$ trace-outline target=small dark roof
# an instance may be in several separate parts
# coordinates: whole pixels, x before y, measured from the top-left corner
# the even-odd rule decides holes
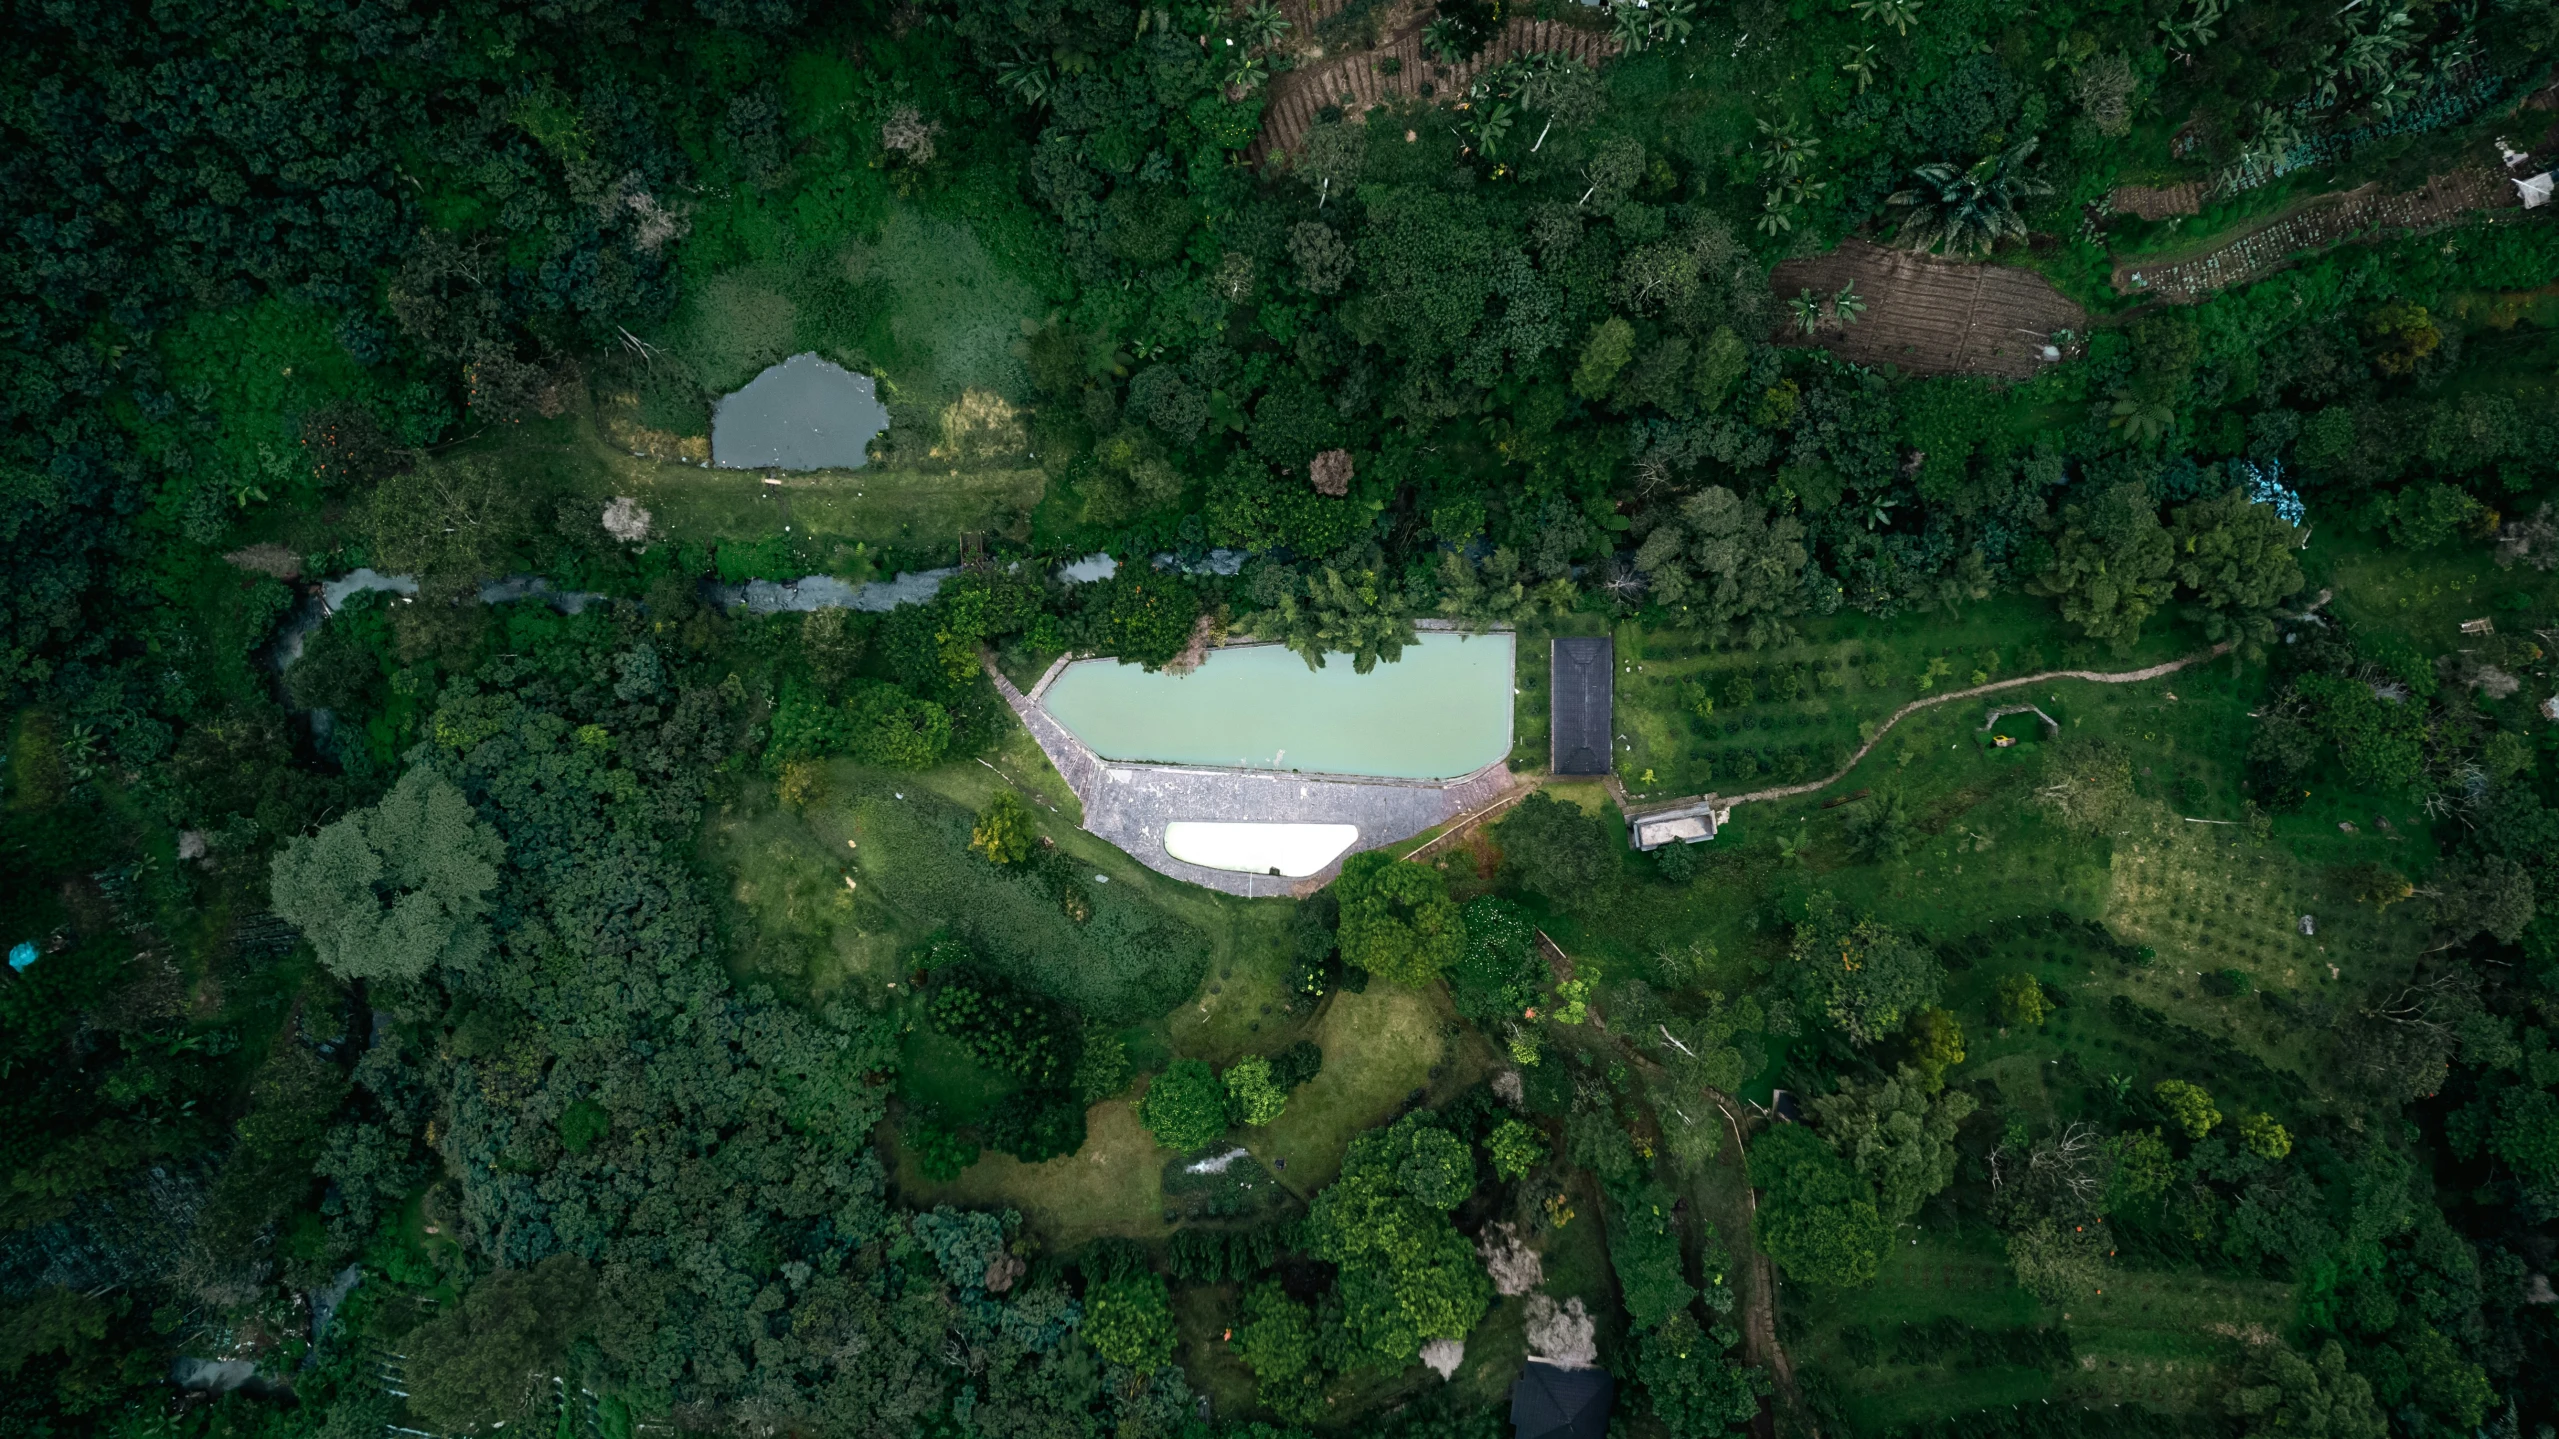
[[[1556,775],[1600,775],[1612,772],[1613,692],[1613,641],[1605,637],[1588,638],[1559,638],[1552,641],[1551,770]]]
[[[1606,1439],[1614,1383],[1606,1371],[1596,1368],[1565,1368],[1531,1358],[1512,1388],[1512,1418],[1516,1439]]]

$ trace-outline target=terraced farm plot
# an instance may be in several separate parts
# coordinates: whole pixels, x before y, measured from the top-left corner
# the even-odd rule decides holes
[[[2040,1304],[2015,1286],[1995,1233],[1978,1227],[1952,1233],[1934,1225],[1899,1232],[1875,1283],[1862,1289],[1835,1293],[1788,1285],[1785,1300],[1801,1330],[1793,1352],[1834,1384],[1854,1431],[1870,1433],[1929,1416],[2044,1402],[2095,1407],[2134,1402],[2177,1414],[2207,1407],[2225,1383],[2224,1369],[2251,1339],[2280,1328],[2291,1308],[2290,1286],[2279,1282],[2221,1279],[2188,1272],[2110,1267],[2100,1296],[2058,1307]]]
[[[1827,255],[1784,263],[1771,274],[1772,287],[1781,298],[1809,290],[1818,298],[1832,297],[1852,282],[1868,308],[1854,324],[1829,323],[1809,337],[1793,331],[1778,337],[1781,343],[1822,348],[1858,364],[1893,366],[1912,375],[1971,374],[2031,379],[2046,362],[2046,347],[2064,348],[2055,338],[2058,331],[2085,332],[2088,314],[2038,273],[2014,267],[1947,261],[1851,239]]]
[[[2518,207],[2521,199],[2505,177],[2484,167],[2467,167],[2430,179],[2422,189],[2392,194],[2374,184],[2337,194],[2315,197],[2236,236],[2226,236],[2186,255],[2125,259],[2114,268],[2113,285],[2119,294],[2151,296],[2182,304],[2198,303],[2221,290],[2262,277],[2298,255],[2377,230],[2395,229],[2419,231],[2456,221],[2476,212]]]
[[[1295,151],[1322,109],[1337,106],[1346,117],[1358,118],[1373,107],[1410,99],[1452,100],[1463,96],[1476,76],[1527,53],[1558,53],[1596,67],[1618,52],[1617,42],[1605,32],[1556,21],[1513,18],[1499,37],[1474,59],[1454,65],[1440,64],[1423,50],[1418,25],[1392,37],[1377,48],[1333,57],[1316,52],[1272,85],[1262,131],[1250,153],[1254,163]]]

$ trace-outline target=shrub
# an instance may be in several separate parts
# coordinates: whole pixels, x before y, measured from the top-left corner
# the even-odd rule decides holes
[[[1525,1010],[1535,1005],[1549,971],[1535,951],[1533,930],[1520,906],[1508,900],[1488,895],[1470,902],[1463,913],[1467,941],[1450,976],[1452,998],[1460,1014],[1491,1033],[1521,1018]]]
[[[1403,1151],[1395,1168],[1398,1185],[1408,1194],[1426,1205],[1443,1210],[1456,1208],[1475,1187],[1477,1176],[1472,1150],[1456,1136],[1436,1127],[1414,1126],[1404,1137]]]
[[[2043,988],[2032,974],[2013,973],[2002,977],[1995,983],[1995,1003],[2000,1019],[2004,1024],[2023,1027],[2038,1027],[2045,1021],[2050,1008]]]
[[[1323,1050],[1312,1041],[1299,1041],[1271,1058],[1271,1081],[1284,1095],[1312,1080],[1321,1070],[1323,1063]]]
[[[1036,847],[1034,820],[1030,807],[1011,789],[996,792],[973,826],[970,848],[998,866],[1016,864],[1031,857]]]
[[[1643,1333],[1637,1373],[1651,1401],[1655,1416],[1674,1439],[1709,1439],[1748,1424],[1757,1415],[1760,1397],[1770,1386],[1765,1370],[1744,1367],[1725,1357],[1734,1337],[1727,1330],[1705,1331],[1687,1313],[1673,1313],[1657,1328]]]
[[[1173,1234],[1168,1246],[1168,1265],[1175,1277],[1191,1283],[1210,1284],[1241,1281],[1273,1268],[1291,1240],[1294,1225],[1284,1222],[1244,1230],[1182,1229]]]
[[[1088,1104],[1115,1095],[1125,1088],[1132,1074],[1125,1043],[1115,1031],[1097,1022],[1087,1022],[1072,1085],[1075,1095]]]
[[[1487,1138],[1486,1145],[1496,1174],[1503,1179],[1521,1178],[1546,1159],[1548,1147],[1541,1133],[1531,1126],[1513,1118],[1502,1121]]]
[[[612,1126],[609,1112],[592,1100],[580,1100],[567,1108],[562,1114],[558,1124],[562,1145],[572,1154],[582,1155],[609,1134]]]
[[[2280,1160],[2290,1154],[2292,1139],[2287,1129],[2266,1112],[2241,1117],[2237,1124],[2237,1132],[2242,1143],[2251,1153],[2268,1160]]]
[[[1160,574],[1139,565],[1121,566],[1111,578],[1082,588],[1091,590],[1083,615],[1087,630],[1082,639],[1096,649],[1155,670],[1184,652],[1201,610],[1201,599],[1190,585],[1176,576]]]
[[[939,1183],[956,1180],[979,1157],[979,1146],[937,1123],[923,1118],[910,1118],[903,1128],[902,1138],[905,1148],[915,1158],[919,1171],[929,1180]]]
[[[2223,1118],[2210,1094],[2199,1086],[2186,1081],[2170,1079],[2153,1085],[2153,1095],[2168,1117],[2194,1139],[2203,1138]]]
[[[1694,879],[1698,865],[1694,847],[1685,843],[1672,843],[1655,850],[1653,856],[1658,873],[1665,882],[1674,885],[1685,885]]]
[[[933,976],[925,1010],[936,1028],[960,1043],[976,1059],[1031,1086],[1045,1088],[1065,1085],[1074,1072],[1081,1029],[1071,1009],[968,965],[939,971]]]
[[[1086,1107],[1074,1094],[1060,1090],[1026,1089],[1007,1097],[988,1114],[982,1126],[988,1145],[1025,1162],[1036,1163],[1074,1153],[1081,1148],[1086,1136]]]
[[[1754,1222],[1763,1249],[1792,1277],[1809,1282],[1837,1286],[1863,1285],[1879,1273],[1881,1252],[1890,1237],[1870,1189],[1821,1139],[1801,1125],[1780,1125],[1758,1141],[1746,1154],[1752,1182],[1767,1191]]]
[[[1419,986],[1435,978],[1463,952],[1464,928],[1457,908],[1448,897],[1444,878],[1434,868],[1404,862],[1379,850],[1353,855],[1332,887],[1341,907],[1340,948],[1344,962],[1397,983]]]
[[[1559,801],[1540,791],[1527,796],[1495,828],[1496,841],[1503,852],[1505,876],[1523,888],[1564,908],[1582,910],[1604,902],[1616,867],[1616,850],[1602,821],[1572,804]]]
[[[1650,1181],[1610,1194],[1606,1229],[1609,1255],[1628,1312],[1638,1329],[1650,1329],[1683,1310],[1696,1296],[1696,1290],[1686,1282],[1672,1212],[1673,1198],[1665,1187]]]
[[[1094,1350],[1111,1363],[1138,1370],[1150,1370],[1173,1360],[1175,1345],[1174,1324],[1165,1283],[1158,1274],[1129,1274],[1095,1285],[1088,1291],[1082,1333]]]
[[[1222,1086],[1206,1062],[1192,1059],[1176,1060],[1152,1082],[1139,1104],[1139,1117],[1160,1144],[1179,1153],[1194,1153],[1218,1139],[1227,1129],[1226,1095]]]
[[[1250,1126],[1266,1125],[1280,1116],[1287,1102],[1287,1093],[1274,1082],[1272,1062],[1267,1057],[1253,1056],[1239,1061],[1228,1069],[1223,1077],[1227,1093],[1227,1111],[1230,1121]]]

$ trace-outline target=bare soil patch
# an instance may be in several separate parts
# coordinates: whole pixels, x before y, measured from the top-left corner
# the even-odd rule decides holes
[[[1316,46],[1302,52],[1299,68],[1277,78],[1271,86],[1262,132],[1250,155],[1256,164],[1296,149],[1323,108],[1337,105],[1347,118],[1360,118],[1372,107],[1415,98],[1445,102],[1461,97],[1476,76],[1523,54],[1553,51],[1597,67],[1616,54],[1619,46],[1610,34],[1557,21],[1512,19],[1499,37],[1473,60],[1452,66],[1438,63],[1422,49],[1420,20],[1430,12],[1397,6],[1380,23],[1404,22],[1374,49],[1328,55]],[[1311,34],[1314,13],[1299,31]],[[1341,9],[1340,4],[1323,4],[1324,14]],[[1299,20],[1298,6],[1290,6],[1291,21]]]
[[[1843,326],[1832,323],[1808,338],[1792,330],[1778,338],[1784,344],[1819,346],[1860,365],[1891,364],[1912,375],[1975,374],[2024,379],[2037,374],[2056,330],[2085,330],[2088,314],[2038,273],[2015,267],[1945,260],[1851,239],[1827,255],[1780,264],[1771,277],[1776,294],[1784,298],[1808,289],[1826,299],[1852,282],[1868,307],[1856,323]]]

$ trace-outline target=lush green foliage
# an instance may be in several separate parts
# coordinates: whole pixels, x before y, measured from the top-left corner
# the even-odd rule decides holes
[[[1483,1314],[1491,1298],[1490,1285],[1470,1246],[1445,1216],[1473,1188],[1473,1159],[1463,1142],[1417,1112],[1387,1129],[1369,1131],[1352,1140],[1339,1178],[1315,1197],[1306,1222],[1305,1239],[1309,1253],[1341,1267],[1342,1324],[1364,1362],[1401,1368],[1429,1338],[1463,1338]]]
[[[1206,1148],[1224,1133],[1228,1125],[1226,1089],[1204,1061],[1180,1059],[1153,1078],[1139,1104],[1140,1117],[1162,1146],[1186,1154]]]
[[[1755,1222],[1759,1242],[1790,1276],[1815,1284],[1850,1286],[1873,1279],[1890,1232],[1879,1213],[1874,1194],[1849,1165],[1819,1139],[1802,1127],[1782,1126],[1765,1136],[1749,1153],[1752,1182],[1766,1191]]]
[[[1340,906],[1340,948],[1344,962],[1396,983],[1419,986],[1438,976],[1464,952],[1465,926],[1457,906],[1448,898],[1445,880],[1433,869],[1400,863],[1385,853],[1371,851],[1351,856],[1332,887]]]

